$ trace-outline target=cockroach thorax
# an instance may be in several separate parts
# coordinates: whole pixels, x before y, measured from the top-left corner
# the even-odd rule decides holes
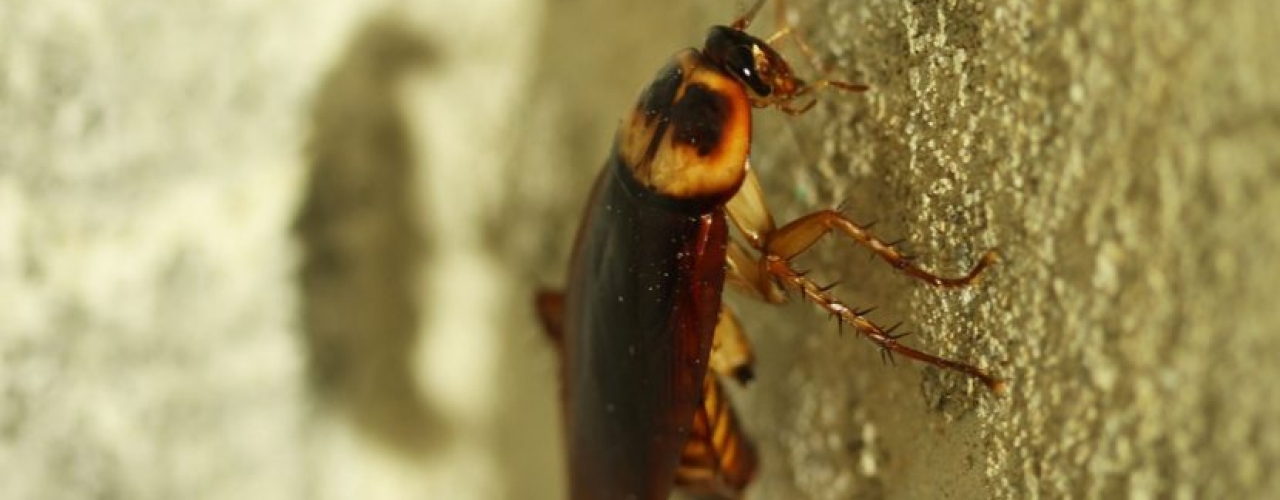
[[[751,110],[750,99],[740,83],[725,73],[702,53],[690,48],[679,53],[657,76],[655,80],[642,94],[635,108],[624,120],[618,136],[618,154],[640,184],[665,196],[681,199],[728,199],[736,191],[744,176],[751,135]]]

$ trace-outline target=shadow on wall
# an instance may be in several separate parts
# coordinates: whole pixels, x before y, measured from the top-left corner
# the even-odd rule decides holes
[[[354,35],[345,54],[331,70],[315,96],[311,135],[305,153],[312,172],[295,226],[304,256],[300,275],[302,319],[311,390],[324,406],[347,414],[361,431],[395,451],[417,455],[439,445],[438,420],[415,386],[412,362],[424,313],[416,276],[430,248],[416,219],[415,158],[410,129],[396,90],[400,81],[414,71],[430,67],[436,59],[433,47],[402,23],[386,16],[369,21]]]

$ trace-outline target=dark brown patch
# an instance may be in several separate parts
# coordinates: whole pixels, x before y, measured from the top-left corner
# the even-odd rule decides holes
[[[730,119],[731,108],[726,97],[700,83],[692,83],[687,87],[683,96],[673,108],[671,114],[673,125],[673,141],[677,144],[684,144],[695,148],[699,156],[706,157],[716,151],[721,142],[726,120]]]

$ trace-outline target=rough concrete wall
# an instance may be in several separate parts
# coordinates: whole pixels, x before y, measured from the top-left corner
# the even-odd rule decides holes
[[[906,319],[921,332],[916,344],[986,364],[1011,380],[1011,395],[996,399],[956,376],[925,369],[923,381],[901,376],[920,368],[855,370],[875,357],[864,345],[847,354],[827,339],[804,339],[806,353],[788,375],[801,385],[801,408],[848,404],[848,415],[866,414],[862,422],[792,413],[788,424],[818,435],[864,437],[858,454],[821,444],[809,458],[789,445],[793,468],[814,455],[879,464],[870,482],[887,497],[1016,498],[1261,498],[1278,489],[1273,471],[1280,470],[1280,435],[1271,424],[1280,414],[1272,383],[1280,350],[1280,318],[1267,291],[1280,272],[1280,95],[1274,91],[1280,64],[1262,48],[1276,45],[1280,7],[1266,2],[986,3],[980,8],[965,2],[863,3],[851,11],[833,2],[826,17],[809,15],[823,51],[854,62],[848,68],[875,87],[863,101],[843,100],[829,106],[819,137],[801,141],[801,149],[815,151],[813,168],[791,168],[781,183],[817,186],[819,204],[850,197],[855,214],[885,221],[877,230],[907,238],[935,268],[959,271],[983,248],[997,246],[1005,260],[983,285],[964,292],[939,292],[892,276],[857,300],[895,305],[876,314]],[[886,270],[840,264],[830,272],[847,277]],[[831,488],[797,483],[815,498],[839,498]],[[850,252],[828,246],[823,263],[847,262]]]

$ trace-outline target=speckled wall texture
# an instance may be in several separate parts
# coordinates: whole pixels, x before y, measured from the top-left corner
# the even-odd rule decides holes
[[[563,497],[554,356],[539,334],[528,299],[535,286],[560,284],[575,218],[621,114],[666,58],[738,12],[734,1],[394,1],[118,3],[0,0],[0,444],[0,498],[354,498],[547,499]],[[996,396],[960,376],[901,360],[886,366],[873,345],[837,328],[808,303],[764,308],[731,296],[758,350],[757,381],[731,395],[762,453],[763,469],[749,499],[1271,498],[1280,488],[1280,300],[1280,57],[1280,3],[1261,0],[1092,2],[789,0],[793,20],[818,57],[813,65],[784,43],[799,72],[868,83],[866,94],[825,93],[814,110],[797,118],[759,112],[752,160],[782,221],[841,203],[886,239],[903,238],[922,265],[946,273],[961,273],[987,247],[1003,257],[980,285],[940,291],[911,280],[836,237],[798,261],[853,305],[879,307],[870,317],[912,330],[911,345],[985,366],[1010,380],[1008,395]],[[774,29],[769,5],[755,32]]]

